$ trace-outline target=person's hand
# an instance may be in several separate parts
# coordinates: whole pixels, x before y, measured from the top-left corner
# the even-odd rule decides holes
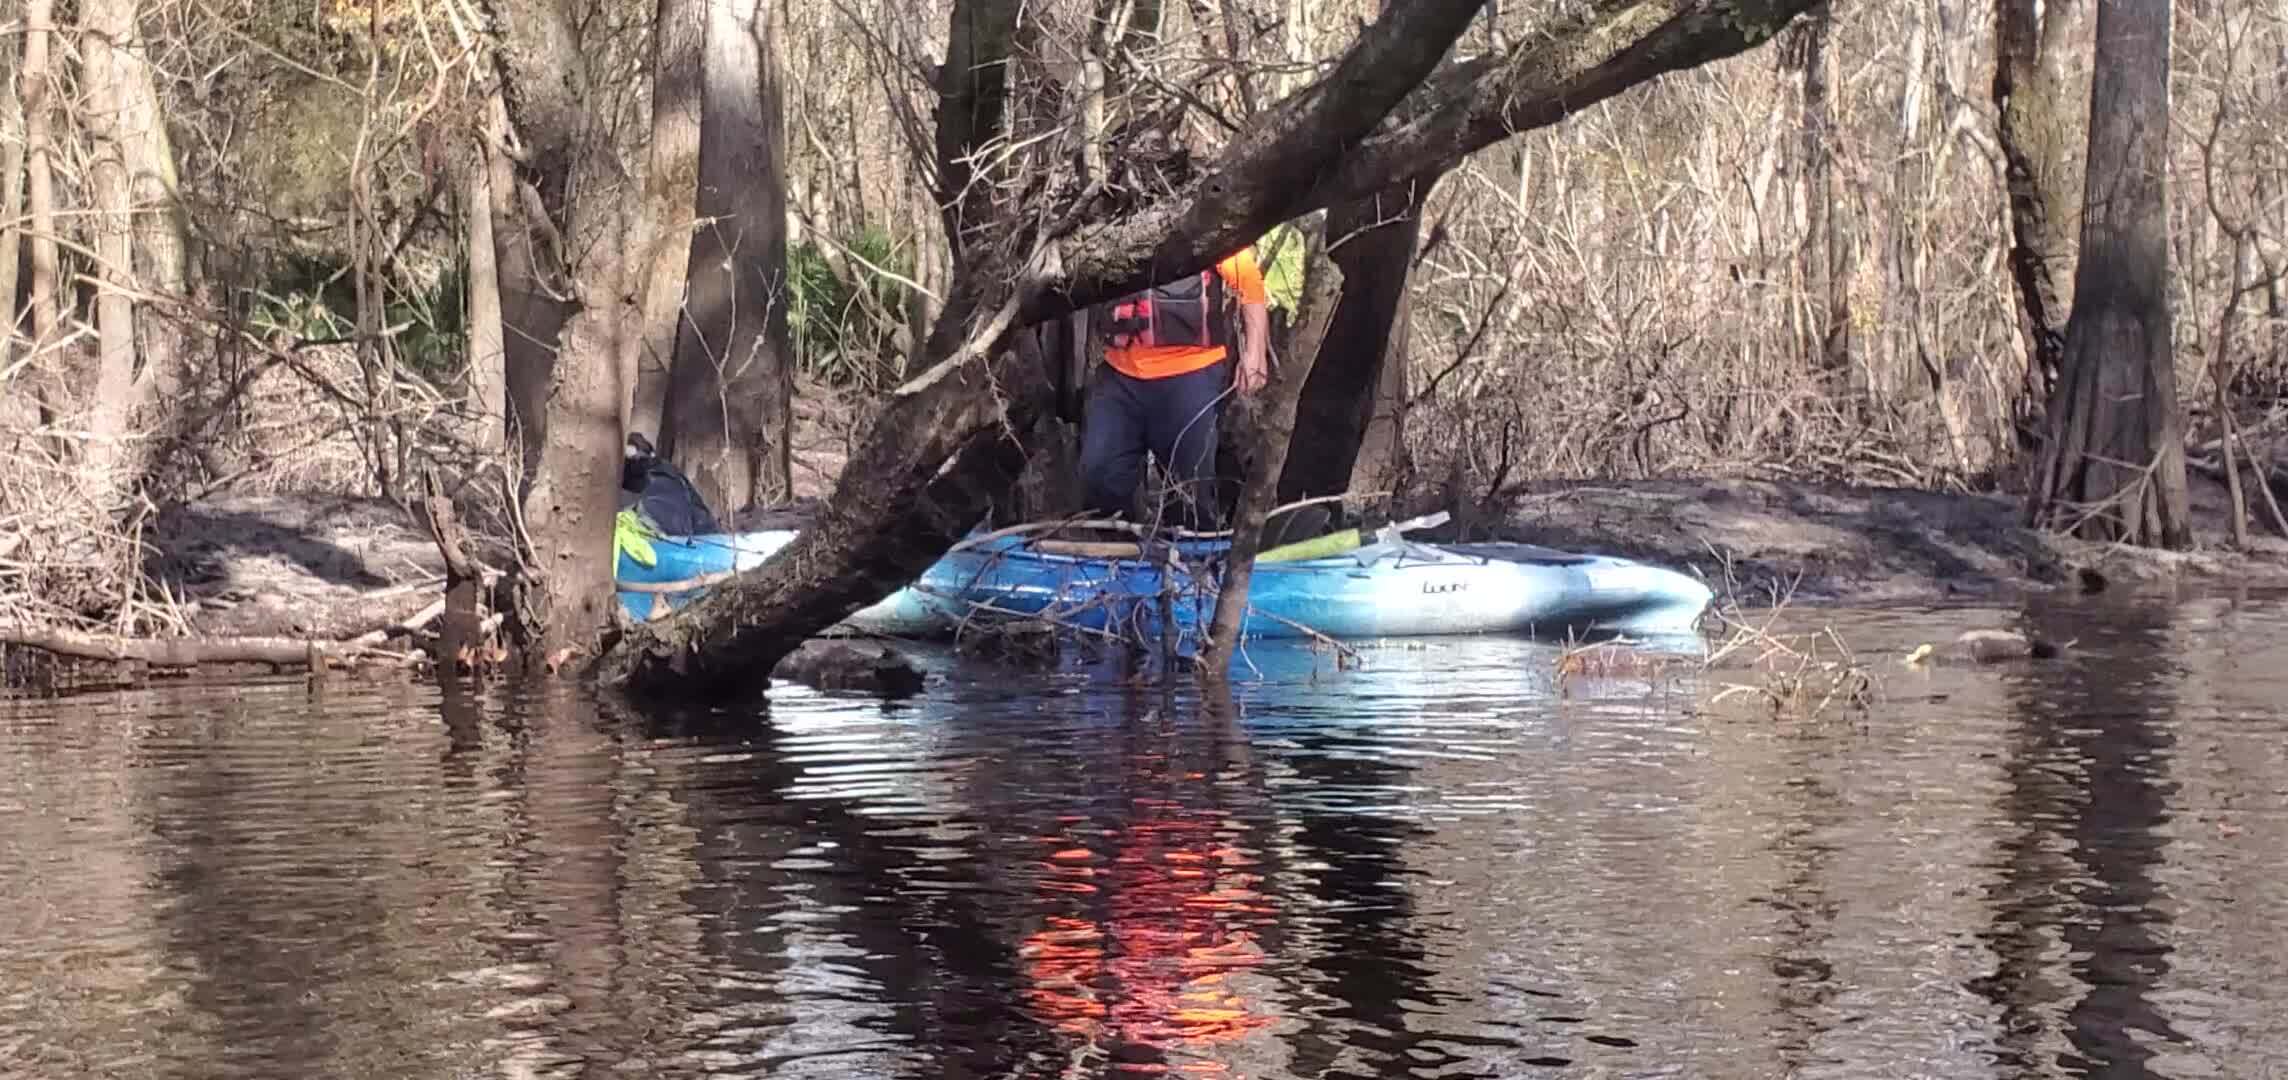
[[[1235,384],[1238,393],[1244,396],[1251,396],[1265,387],[1268,382],[1267,364],[1261,356],[1243,356],[1237,370]]]

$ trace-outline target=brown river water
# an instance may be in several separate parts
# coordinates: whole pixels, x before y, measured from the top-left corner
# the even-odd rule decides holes
[[[1878,673],[1880,696],[1865,712],[1775,717],[1709,674],[1552,686],[1552,645],[1473,638],[1378,650],[1355,672],[1293,650],[1257,653],[1262,675],[1223,701],[1124,685],[1098,667],[1025,674],[932,657],[944,681],[897,705],[781,687],[765,706],[652,719],[622,715],[570,690],[453,692],[417,685],[169,687],[0,704],[0,1075],[11,1077],[1079,1077],[2288,1077],[2288,598],[2215,595],[2055,602],[2031,610],[1797,610],[1796,629],[1829,626]],[[2052,664],[1907,671],[1896,656],[1967,626],[2031,626],[2076,646]]]

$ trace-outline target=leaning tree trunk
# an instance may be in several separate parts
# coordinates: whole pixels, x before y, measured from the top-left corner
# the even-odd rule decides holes
[[[1383,398],[1388,364],[1402,364],[1405,344],[1399,332],[1420,230],[1421,212],[1440,174],[1430,173],[1406,179],[1366,198],[1331,209],[1326,222],[1328,258],[1340,272],[1341,292],[1296,410],[1292,438],[1308,447],[1308,453],[1288,454],[1277,485],[1281,503],[1350,491],[1363,446],[1373,425],[1378,399]]]
[[[708,7],[699,0],[657,0],[653,58],[652,117],[644,184],[644,242],[640,247],[642,330],[631,342],[633,354],[623,365],[631,368],[629,423],[631,430],[662,433],[667,387],[682,319],[687,268],[693,246],[692,222],[699,179],[702,114],[703,52]]]
[[[2138,0],[2098,0],[2091,100],[2091,123],[2080,259],[2060,381],[2051,399],[2037,494],[2029,513],[2036,523],[2093,540],[2185,548],[2191,541],[2185,464],[2173,366],[2166,179],[2172,17],[2169,4]]]
[[[741,574],[668,619],[638,627],[606,676],[659,693],[709,696],[753,690],[776,660],[807,638],[912,581],[978,520],[1020,471],[1024,447],[1008,434],[1026,432],[1049,396],[1036,349],[1009,332],[1103,299],[1204,270],[1283,220],[1368,196],[1408,177],[1451,169],[1470,153],[1521,131],[1542,127],[1662,74],[1739,54],[1769,39],[1816,0],[1773,0],[1750,14],[1693,0],[1635,0],[1584,10],[1511,52],[1437,65],[1480,7],[1478,3],[1394,5],[1374,21],[1326,76],[1252,119],[1201,177],[1124,213],[1070,205],[1025,205],[1022,217],[971,216],[972,203],[946,208],[957,249],[998,253],[963,256],[950,300],[917,360],[923,373],[893,394],[816,523],[756,570]],[[980,23],[971,3],[957,4],[944,70],[950,83],[978,78],[999,64],[965,37]],[[986,113],[972,94],[940,113],[940,146],[948,146],[947,127]],[[965,190],[958,168],[942,178],[949,190]]]
[[[1308,268],[1297,317],[1294,354],[1274,374],[1264,394],[1259,433],[1262,447],[1248,469],[1235,512],[1229,554],[1199,666],[1200,676],[1211,682],[1225,681],[1245,623],[1255,558],[1263,544],[1269,512],[1278,501],[1277,487],[1292,453],[1299,404],[1320,358],[1331,351],[1324,348],[1338,312],[1340,296],[1346,293],[1339,264],[1323,260],[1323,238],[1308,236],[1304,262]],[[1334,216],[1330,214],[1329,234],[1333,236]],[[1319,453],[1314,445],[1305,456]]]
[[[662,422],[661,451],[683,470],[710,504],[728,514],[752,505],[779,505],[791,499],[791,346],[787,321],[786,222],[780,82],[768,43],[770,11],[761,0],[723,0],[707,5],[697,212],[702,222],[689,247],[688,312],[679,331]]]
[[[497,0],[493,13],[502,30],[499,63],[507,127],[525,151],[508,197],[510,217],[496,233],[504,304],[539,328],[553,321],[556,332],[522,348],[510,345],[511,390],[532,463],[522,503],[526,547],[509,626],[525,667],[557,667],[573,657],[593,654],[614,609],[612,537],[622,453],[622,359],[625,334],[634,332],[634,305],[629,302],[629,192],[625,191],[597,103],[607,94],[587,64],[587,48],[568,0]],[[559,308],[548,293],[570,297]],[[523,259],[512,272],[511,251]],[[523,327],[507,335],[514,344]]]
[[[2026,340],[2027,368],[2016,410],[2022,443],[2038,429],[2037,419],[2057,382],[2065,351],[2065,325],[2072,300],[2070,273],[2079,199],[2070,159],[2088,101],[2069,94],[2071,38],[2086,8],[2083,0],[1996,0],[1996,61],[1992,95],[1998,110],[1997,140],[2003,152],[2011,234],[2008,265],[2021,307],[2020,329]]]

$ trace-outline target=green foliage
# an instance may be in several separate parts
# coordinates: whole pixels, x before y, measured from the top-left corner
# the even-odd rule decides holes
[[[652,567],[657,565],[656,551],[649,540],[663,538],[661,534],[651,522],[634,509],[620,510],[615,518],[614,540],[616,553],[644,567]]]
[[[867,265],[910,278],[914,269],[911,253],[880,228],[867,227],[855,236],[838,241],[840,260],[831,257],[828,248],[808,238],[789,247],[787,258],[789,331],[799,372],[834,385],[867,384],[896,367],[900,354],[897,343],[909,294],[907,286]],[[848,273],[836,271],[837,260]]]
[[[1292,224],[1282,223],[1269,231],[1254,245],[1253,252],[1263,272],[1272,307],[1293,315],[1299,307],[1304,281],[1304,237]]]
[[[257,332],[286,336],[303,342],[353,338],[357,327],[356,291],[347,265],[336,257],[298,253],[285,256],[263,285],[255,289],[248,321]],[[456,259],[429,284],[398,282],[386,287],[381,326],[396,331],[392,342],[399,364],[418,376],[438,381],[455,373],[465,357],[466,311],[466,260]]]

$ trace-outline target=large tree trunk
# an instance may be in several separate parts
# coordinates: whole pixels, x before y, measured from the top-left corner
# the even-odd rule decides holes
[[[135,281],[128,138],[122,126],[129,96],[123,71],[122,45],[134,38],[135,0],[87,0],[81,6],[82,81],[86,91],[83,122],[90,138],[93,249],[98,287],[95,301],[98,347],[84,425],[86,440],[77,472],[82,496],[92,505],[108,508],[116,504],[132,481],[134,426],[139,401],[136,386]]]
[[[707,5],[703,110],[697,206],[702,223],[689,248],[688,313],[678,336],[662,425],[661,451],[684,471],[711,505],[728,514],[752,505],[779,505],[791,499],[791,347],[787,322],[786,233],[780,79],[770,62],[771,15],[761,0],[725,0]]]
[[[136,0],[108,0],[108,26],[120,36],[110,54],[121,105],[115,121],[133,209],[134,278],[145,292],[180,302],[190,299],[188,221],[179,196],[179,178],[146,42],[142,37]],[[185,373],[184,338],[176,319],[162,307],[143,305],[137,309],[138,343],[142,368],[138,377],[145,402],[169,403],[177,399]]]
[[[683,316],[687,266],[694,246],[692,228],[700,171],[703,72],[707,6],[697,0],[657,0],[651,128],[644,182],[646,242],[642,246],[642,331],[634,340],[629,428],[664,436],[665,398]]]
[[[1413,467],[1406,440],[1406,415],[1410,400],[1412,305],[1406,297],[1411,293],[1412,278],[1409,272],[1407,293],[1403,295],[1391,326],[1376,385],[1372,392],[1348,487],[1353,492],[1399,491]]]
[[[1281,503],[1349,491],[1392,365],[1403,365],[1405,343],[1401,329],[1423,207],[1439,177],[1434,173],[1406,179],[1369,197],[1329,210],[1327,221],[1327,257],[1340,272],[1341,292],[1299,401],[1293,425],[1294,438],[1308,446],[1308,453],[1287,455],[1277,488]]]
[[[2081,254],[2059,385],[2049,404],[2049,420],[2032,520],[2094,540],[2183,548],[2191,541],[2183,445],[2173,366],[2166,178],[2172,16],[2169,4],[2137,0],[2098,0]]]
[[[538,148],[521,172],[507,150],[512,130],[505,89],[495,86],[486,96],[485,168],[494,221],[492,227],[495,275],[502,328],[502,381],[507,444],[514,452],[519,499],[529,490],[545,439],[549,380],[555,361],[555,345],[571,312],[557,299],[543,275],[560,272],[558,241],[544,199],[560,199],[568,166],[562,148]]]
[[[2072,301],[2070,273],[2079,199],[2070,160],[2088,101],[2069,94],[2072,46],[2087,0],[1996,0],[1996,63],[1992,94],[1998,110],[1997,138],[2004,154],[2011,233],[2009,267],[2021,307],[2021,330],[2026,340],[2027,370],[2017,410],[2022,442],[2030,443],[2040,413],[2055,387],[2065,353],[2065,324]]]
[[[612,536],[622,455],[622,360],[625,335],[635,332],[636,310],[629,281],[630,195],[619,177],[606,125],[594,110],[605,93],[588,67],[586,48],[565,0],[498,0],[494,13],[502,32],[499,62],[507,124],[525,153],[510,193],[512,227],[499,230],[505,308],[510,300],[510,251],[521,251],[516,301],[535,327],[554,320],[558,330],[510,354],[513,393],[533,465],[521,503],[528,544],[510,627],[527,667],[559,665],[572,656],[592,653],[614,609]],[[571,299],[537,304],[546,286]]]
[[[1779,0],[1744,20],[1739,11],[1688,0],[1641,0],[1582,12],[1509,54],[1482,56],[1434,70],[1480,4],[1401,4],[1383,13],[1324,78],[1252,119],[1201,177],[1128,213],[1075,212],[1069,233],[1061,225],[1068,206],[1025,206],[1023,218],[1003,221],[1000,251],[978,245],[990,227],[965,204],[948,208],[949,223],[968,249],[944,314],[918,358],[926,369],[895,394],[848,466],[820,521],[766,562],[663,621],[638,628],[609,676],[667,693],[718,694],[753,689],[776,660],[802,641],[911,581],[977,520],[1020,470],[1023,448],[1006,434],[1027,431],[1048,396],[1036,348],[1006,349],[1007,332],[1106,298],[1203,270],[1282,220],[1368,196],[1410,176],[1449,170],[1467,154],[1520,131],[1541,127],[1661,74],[1738,54],[1768,39],[1814,0]],[[959,84],[1002,66],[964,36],[979,14],[966,3],[956,8],[946,79]],[[941,147],[946,124],[973,121],[979,96],[956,84],[963,105],[941,110]],[[1018,231],[1018,223],[1054,226],[1054,241]]]

